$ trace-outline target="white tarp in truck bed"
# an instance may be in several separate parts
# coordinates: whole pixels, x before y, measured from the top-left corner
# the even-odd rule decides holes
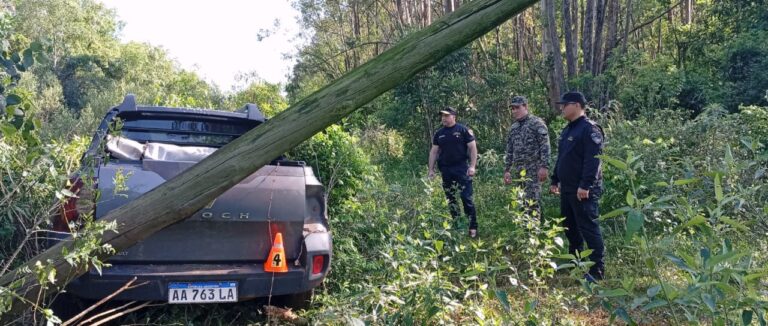
[[[144,144],[124,137],[107,135],[107,151],[115,158],[125,160],[151,160],[185,162],[198,162],[216,151],[216,148],[195,146],[181,146],[170,144],[148,142]]]

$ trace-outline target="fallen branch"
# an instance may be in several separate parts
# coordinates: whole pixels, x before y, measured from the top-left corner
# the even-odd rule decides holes
[[[100,300],[86,309],[79,313],[78,315],[74,316],[62,324],[61,326],[67,326],[72,324],[86,315],[101,305],[105,303],[126,290],[135,288],[146,284],[149,282],[144,282],[140,284],[133,286],[131,285],[138,279],[135,277],[123,286],[108,296]]]
[[[89,326],[96,326],[101,325],[105,323],[120,317],[143,308],[151,304],[151,302],[145,302],[137,306],[121,311],[120,310],[125,308],[137,302],[136,301],[132,301],[124,305],[104,312],[94,316],[78,324],[79,326],[83,326],[87,323],[99,317],[103,316],[108,315],[107,317],[101,320],[97,321]]]

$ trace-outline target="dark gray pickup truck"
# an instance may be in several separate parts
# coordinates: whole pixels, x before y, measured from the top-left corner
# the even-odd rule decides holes
[[[109,295],[137,276],[136,284],[147,283],[119,294],[115,299],[158,301],[183,304],[188,303],[233,302],[272,295],[284,305],[298,307],[306,306],[314,288],[322,282],[329,268],[332,255],[332,244],[327,222],[327,212],[323,186],[304,162],[283,160],[279,158],[251,175],[191,216],[160,231],[109,259],[111,266],[103,269],[102,273],[92,270],[68,284],[67,291],[78,298],[99,299]],[[107,112],[82,161],[90,162],[100,195],[95,205],[94,217],[98,219],[172,178],[222,146],[265,121],[264,117],[255,105],[247,104],[242,113],[195,109],[137,106],[132,95],[127,95],[123,103]],[[282,234],[288,269],[284,272],[265,272],[265,262],[278,232]],[[77,198],[71,198],[53,224],[57,231],[68,232],[86,205],[78,205]],[[83,192],[81,180],[73,180],[76,192]],[[107,132],[114,126],[119,126],[119,133]]]

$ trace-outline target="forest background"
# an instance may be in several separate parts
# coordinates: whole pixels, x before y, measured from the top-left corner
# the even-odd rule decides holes
[[[328,279],[317,292],[312,308],[299,314],[317,323],[358,324],[412,324],[521,323],[604,324],[619,319],[626,323],[667,324],[766,324],[768,258],[768,202],[766,196],[768,149],[768,3],[763,0],[724,0],[544,0],[291,151],[289,156],[309,162],[330,191],[330,222],[334,235],[334,262]],[[466,0],[294,0],[305,40],[286,85],[267,83],[254,74],[242,74],[234,91],[224,91],[177,65],[163,48],[141,43],[121,43],[117,36],[122,26],[113,11],[92,0],[5,0],[0,3],[0,107],[0,265],[3,275],[41,250],[36,239],[58,202],[69,195],[64,187],[68,175],[78,168],[79,160],[101,116],[132,92],[141,104],[233,110],[254,102],[270,117],[389,48],[410,33],[459,8]],[[555,153],[557,135],[565,123],[553,102],[566,90],[582,90],[590,102],[588,115],[606,129],[605,180],[601,222],[607,243],[607,280],[597,285],[582,282],[585,263],[578,257],[569,257],[558,223],[560,202],[552,195],[544,195],[544,226],[524,213],[520,189],[502,185],[505,137],[512,120],[507,101],[510,95],[527,95],[533,112],[547,121]],[[469,241],[464,230],[453,230],[439,182],[425,179],[430,137],[439,126],[438,109],[447,105],[459,108],[459,121],[471,127],[477,136],[480,155],[475,197],[481,225],[481,238]],[[122,323],[199,324],[264,322],[256,306],[255,305],[156,306],[122,317]],[[27,314],[28,320],[55,320],[44,300]],[[86,258],[98,248],[89,243],[72,263],[95,263]],[[12,292],[0,292],[0,312],[7,307]],[[35,273],[43,279],[49,277],[43,263]],[[217,46],[214,39],[200,46]]]

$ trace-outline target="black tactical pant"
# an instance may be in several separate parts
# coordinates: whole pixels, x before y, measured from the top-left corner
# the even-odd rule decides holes
[[[594,277],[598,279],[602,279],[604,270],[604,265],[603,261],[604,253],[604,244],[599,225],[597,221],[599,214],[598,201],[601,194],[601,189],[592,189],[589,194],[589,199],[585,200],[579,200],[575,192],[562,192],[560,196],[561,200],[561,214],[565,216],[564,225],[567,229],[565,233],[570,243],[569,252],[575,255],[577,249],[580,253],[583,249],[583,243],[586,242],[588,248],[593,250],[589,257],[591,261],[595,263],[590,269],[589,273]]]
[[[462,201],[464,213],[469,217],[469,229],[477,229],[476,211],[473,201],[473,193],[472,178],[467,175],[468,166],[464,165],[459,166],[445,167],[440,167],[442,179],[442,185],[449,203],[449,209],[452,217],[456,220],[460,216],[460,212],[456,196],[459,195]]]

